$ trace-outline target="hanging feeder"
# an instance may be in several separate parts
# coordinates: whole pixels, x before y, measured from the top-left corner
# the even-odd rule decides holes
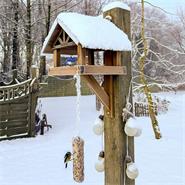
[[[95,168],[97,172],[103,172],[104,170],[104,151],[101,151],[98,156],[98,162],[95,163]]]
[[[98,116],[100,117],[95,121],[94,127],[93,125],[93,130],[94,134],[98,135],[102,135],[104,131],[104,124],[103,119],[103,115]]]
[[[125,126],[124,130],[127,135],[127,136],[134,137],[132,136],[136,137],[139,137],[141,135],[142,131],[142,129],[136,124],[134,119],[133,118],[129,118],[125,125]]]
[[[133,180],[137,178],[139,174],[138,168],[136,167],[135,163],[131,162],[126,164],[128,165],[127,166],[126,173],[128,177],[128,178]]]
[[[104,170],[104,159],[101,161],[99,161],[95,163],[95,168],[97,172],[103,172]]]
[[[80,183],[84,181],[84,143],[83,139],[82,139],[78,136],[74,138],[72,143],[73,149],[73,178],[76,182]]]

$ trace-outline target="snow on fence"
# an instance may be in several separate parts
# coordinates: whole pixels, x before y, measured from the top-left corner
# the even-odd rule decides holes
[[[35,111],[37,99],[36,93],[37,94],[38,87],[35,79],[30,79],[26,81],[15,85],[7,86],[0,87],[0,140],[13,138],[27,136],[34,136],[35,124]]]
[[[134,105],[135,115],[136,117],[149,116],[149,109],[147,104],[135,102]],[[158,113],[157,109],[157,105],[155,102],[153,105],[154,111],[157,116]]]

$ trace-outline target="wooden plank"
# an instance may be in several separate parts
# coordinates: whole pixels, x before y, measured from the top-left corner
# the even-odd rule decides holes
[[[10,120],[8,121],[23,119],[27,119],[28,115],[28,112],[20,112],[19,114],[15,113],[12,113],[1,115],[1,120]]]
[[[20,115],[17,115],[17,112],[13,111],[10,109],[9,110],[5,112],[1,112],[0,114],[2,117],[8,115],[6,116],[11,116],[9,117],[13,116],[17,116],[22,115],[21,116],[25,114],[28,114],[28,111],[18,111],[18,114]]]
[[[77,55],[77,46],[76,45],[74,46],[69,47],[65,48],[62,48],[61,53],[61,54],[68,55]]]
[[[6,133],[7,137],[13,136],[21,134],[23,134],[27,135],[28,133],[28,127],[18,127],[16,128],[12,128],[8,129]]]
[[[21,119],[19,120],[15,120],[6,122],[6,126],[8,129],[11,128],[21,127],[25,127],[28,126],[28,122],[27,119]]]
[[[122,66],[105,66],[83,65],[77,65],[75,66],[68,66],[58,67],[50,68],[49,73],[50,76],[71,76],[77,74],[77,73],[81,75],[126,75],[126,67]]]
[[[10,109],[13,111],[17,112],[18,111],[24,111],[28,110],[28,104],[15,104],[17,105],[13,104],[11,106],[10,104]]]
[[[60,67],[50,68],[48,73],[50,77],[51,76],[69,76],[77,74],[78,68],[75,66],[70,66],[72,67],[68,66],[62,66],[64,67]]]
[[[7,105],[8,104],[2,105],[0,105],[0,114],[3,112],[7,112],[9,110],[17,112],[20,111],[26,111],[28,108],[28,104],[23,104],[25,103],[21,104],[23,103],[17,104],[19,103],[15,104],[11,104]]]
[[[60,66],[60,49],[54,49],[53,51],[53,55],[54,67],[56,67]]]
[[[9,107],[5,107],[4,105],[3,109],[1,106],[0,111],[0,116],[2,112],[2,114],[3,114],[7,112],[8,110],[12,110],[10,111],[17,113],[22,112],[26,112],[28,109],[28,105],[22,106],[21,103],[19,107],[19,104],[16,105],[18,106],[14,106],[10,105]]]
[[[126,68],[123,66],[102,66],[98,65],[98,66],[91,65],[87,65],[85,66],[81,66],[81,74],[86,75],[126,75]]]
[[[4,121],[0,121],[0,126],[4,127],[8,127],[8,126],[16,124],[14,125],[16,125],[20,123],[22,123],[22,124],[26,122],[28,120],[23,118],[18,120],[14,120],[8,121],[9,120]]]
[[[87,84],[92,90],[100,100],[105,107],[109,110],[110,103],[109,102],[109,97],[105,91],[99,84],[96,80],[92,75],[88,75],[86,76],[81,76],[81,78],[85,80],[87,83]]]

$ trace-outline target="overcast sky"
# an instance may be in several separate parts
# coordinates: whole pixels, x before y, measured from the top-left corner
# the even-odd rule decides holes
[[[176,10],[181,7],[184,7],[185,9],[185,0],[145,0],[157,6],[159,6],[167,11],[171,12],[172,13],[176,13]]]

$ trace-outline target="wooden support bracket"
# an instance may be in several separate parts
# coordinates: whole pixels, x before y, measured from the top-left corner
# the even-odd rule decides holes
[[[85,80],[87,83],[87,84],[92,90],[100,100],[105,107],[109,110],[110,110],[110,102],[109,98],[110,99],[108,95],[104,89],[100,85],[95,78],[91,75],[84,75],[86,76],[81,76],[81,78]]]

